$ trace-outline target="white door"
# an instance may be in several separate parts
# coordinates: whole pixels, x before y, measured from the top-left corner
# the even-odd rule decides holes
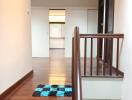
[[[48,9],[44,8],[32,8],[32,57],[49,57],[49,24],[48,13]]]

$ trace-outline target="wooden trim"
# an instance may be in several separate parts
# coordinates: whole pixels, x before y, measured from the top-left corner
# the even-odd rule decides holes
[[[65,50],[65,48],[64,47],[60,48],[51,48],[51,47],[48,49],[53,50]]]
[[[65,9],[48,9],[51,10],[67,10]]]
[[[117,34],[119,33],[115,34],[110,33],[106,34],[80,34],[80,38],[124,38],[124,34]]]
[[[49,24],[65,24],[65,22],[49,22]]]
[[[50,37],[50,39],[63,39],[64,41],[65,37]]]
[[[18,81],[13,85],[6,90],[5,92],[0,95],[0,100],[2,100],[10,94],[13,90],[18,89],[16,88],[23,84],[26,80],[33,76],[33,70],[28,73]]]
[[[102,75],[96,76],[97,75],[93,76],[89,75],[91,76],[80,76],[83,78],[115,78],[115,79],[119,78],[123,78],[123,76],[103,76],[105,75],[100,76]]]

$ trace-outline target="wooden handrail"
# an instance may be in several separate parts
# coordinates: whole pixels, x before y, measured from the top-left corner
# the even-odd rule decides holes
[[[107,34],[80,34],[80,38],[124,38],[124,34],[119,34],[121,33],[117,34],[118,33],[114,34],[109,33]]]
[[[72,79],[73,93],[73,99],[71,100],[82,100],[82,91],[81,80],[81,76],[80,61],[80,43],[79,28],[77,27],[75,27],[74,33],[74,37],[72,41],[73,42],[72,45],[73,52],[72,53]]]

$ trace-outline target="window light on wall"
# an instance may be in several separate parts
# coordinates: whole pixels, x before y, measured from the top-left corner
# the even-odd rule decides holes
[[[49,10],[49,22],[65,22],[65,10]]]

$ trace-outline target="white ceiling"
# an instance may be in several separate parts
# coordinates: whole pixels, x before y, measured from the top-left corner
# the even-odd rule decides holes
[[[98,0],[31,0],[32,7],[33,6],[39,6],[50,7],[48,6],[53,7],[64,7],[62,6],[67,7],[97,7],[98,5]]]

